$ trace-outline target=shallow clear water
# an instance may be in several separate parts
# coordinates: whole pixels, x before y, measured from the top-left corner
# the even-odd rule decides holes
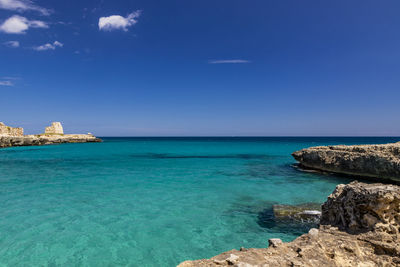
[[[265,221],[273,204],[296,204],[310,202],[322,203],[338,183],[348,183],[350,178],[302,172],[291,166],[295,162],[290,155],[293,151],[309,146],[333,144],[386,143],[400,140],[397,138],[104,138],[105,142],[96,144],[72,144],[0,149],[0,265],[15,266],[173,266],[184,260],[211,257],[224,251],[246,247],[266,247],[268,239],[274,237],[289,241],[306,231],[308,227],[290,227]]]

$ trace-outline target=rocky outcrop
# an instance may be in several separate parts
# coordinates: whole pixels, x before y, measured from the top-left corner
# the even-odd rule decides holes
[[[45,134],[54,134],[63,135],[64,133],[63,128],[60,122],[53,122],[51,126],[45,128]]]
[[[23,128],[16,128],[8,126],[7,127],[4,123],[0,122],[0,136],[23,136],[24,131]]]
[[[10,147],[17,146],[33,146],[54,144],[69,143],[75,143],[98,142],[102,142],[102,140],[96,137],[91,134],[63,134],[63,128],[60,122],[53,122],[51,126],[45,128],[45,134],[33,135],[23,135],[23,128],[14,128],[7,126],[0,122],[0,148]]]
[[[71,134],[69,135],[28,135],[19,137],[11,136],[0,136],[0,148],[8,147],[21,146],[34,146],[54,144],[69,143],[76,143],[97,142],[101,142],[102,140],[92,135],[78,134]]]
[[[313,147],[294,152],[292,155],[303,167],[319,170],[350,175],[354,175],[362,177],[370,177],[382,179],[390,179],[399,182],[400,180],[400,142],[392,144],[374,145],[362,145],[346,146],[342,145],[334,146],[325,146]]]
[[[322,207],[321,226],[317,229],[313,228],[309,232],[288,243],[284,243],[277,239],[269,239],[269,248],[232,250],[209,259],[183,262],[178,267],[205,266],[226,266],[230,265],[247,267],[256,266],[400,266],[400,186],[377,184],[369,184],[354,182],[347,185],[339,185],[329,197]]]

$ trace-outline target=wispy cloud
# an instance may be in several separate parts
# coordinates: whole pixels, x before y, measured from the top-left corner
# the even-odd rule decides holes
[[[43,21],[37,20],[29,20],[26,18],[18,15],[14,15],[3,22],[0,26],[0,31],[11,34],[24,34],[30,28],[47,28],[49,27],[47,23]]]
[[[34,50],[39,51],[54,50],[58,47],[63,47],[63,44],[57,41],[52,42],[54,43],[47,43],[43,45],[35,47],[34,46]]]
[[[227,60],[211,60],[210,59],[209,64],[237,64],[250,63],[252,62],[248,60],[238,59],[229,59]]]
[[[8,80],[0,80],[0,86],[14,86],[13,82]]]
[[[34,11],[38,12],[43,15],[49,15],[51,12],[51,10],[39,6],[34,3],[33,1],[29,0],[0,0],[0,9],[3,9],[16,11],[20,12],[27,11]]]
[[[3,44],[8,47],[14,48],[18,48],[20,45],[19,41],[6,41],[8,42],[4,42]]]
[[[141,12],[140,10],[133,12],[126,17],[125,17],[118,15],[114,15],[106,17],[100,17],[99,20],[98,24],[99,30],[108,31],[116,30],[120,30],[127,31],[129,27],[135,25],[138,21],[138,17],[140,16]]]
[[[19,77],[0,77],[0,86],[14,86],[15,84],[14,82],[20,79]]]

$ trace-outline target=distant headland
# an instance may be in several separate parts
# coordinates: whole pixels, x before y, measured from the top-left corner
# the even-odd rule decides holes
[[[40,134],[32,135],[24,135],[24,129],[19,127],[15,128],[14,127],[6,126],[4,123],[0,122],[0,148],[8,147],[21,146],[34,146],[54,144],[69,143],[101,142],[102,140],[89,133],[87,134],[65,134],[61,122],[53,122],[50,126],[46,127],[44,133]]]

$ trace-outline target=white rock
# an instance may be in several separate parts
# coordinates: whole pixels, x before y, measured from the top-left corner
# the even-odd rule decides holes
[[[45,134],[62,134],[60,135],[64,134],[63,129],[63,128],[60,122],[53,122],[51,126],[45,128]]]

